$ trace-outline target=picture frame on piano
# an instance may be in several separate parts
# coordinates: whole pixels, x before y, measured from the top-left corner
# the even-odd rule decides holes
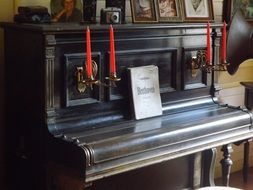
[[[158,21],[161,22],[182,22],[183,20],[182,13],[182,9],[181,4],[179,0],[157,0],[155,1],[156,5]]]
[[[214,19],[213,6],[213,2],[209,0],[183,0],[184,17],[184,21],[189,22],[200,22],[213,21]]]
[[[51,0],[50,4],[51,10],[51,18],[52,22],[81,22],[83,19],[83,5],[82,0]]]
[[[156,11],[155,4],[154,0],[131,0],[130,3],[131,3],[132,19],[133,23],[153,23],[158,22],[157,15]]]

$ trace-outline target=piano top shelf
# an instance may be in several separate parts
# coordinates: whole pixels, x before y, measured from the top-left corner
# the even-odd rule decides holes
[[[106,24],[93,24],[71,23],[61,23],[39,24],[34,24],[24,23],[20,24],[7,22],[0,22],[0,26],[3,27],[7,27],[20,28],[27,29],[35,31],[52,32],[64,32],[62,31],[69,32],[73,31],[78,32],[83,31],[88,26],[89,26],[91,30],[97,31],[101,31],[108,30],[108,29],[110,25]],[[183,29],[205,29],[207,25],[206,23],[163,23],[141,24],[136,24],[131,23],[127,24],[116,24],[112,26],[117,30],[121,31],[134,29],[147,30],[154,30],[163,28],[164,29],[174,30]],[[222,23],[220,22],[210,23],[211,28],[220,28],[222,27]]]

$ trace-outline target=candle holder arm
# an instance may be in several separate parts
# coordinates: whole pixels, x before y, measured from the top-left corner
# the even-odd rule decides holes
[[[110,75],[111,76],[104,78],[109,81],[109,86],[113,87],[117,87],[116,82],[122,81],[121,80],[121,78],[117,77],[116,71],[115,73],[111,73]]]

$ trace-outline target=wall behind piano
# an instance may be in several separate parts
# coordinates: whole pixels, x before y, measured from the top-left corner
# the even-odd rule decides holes
[[[220,93],[220,100],[226,103],[228,103],[237,106],[244,105],[244,87],[240,85],[241,80],[242,81],[253,81],[253,74],[252,76],[253,70],[253,59],[249,59],[251,60],[244,61],[240,66],[238,70],[235,74],[231,76],[227,73],[219,73],[218,80],[219,83],[223,90]]]

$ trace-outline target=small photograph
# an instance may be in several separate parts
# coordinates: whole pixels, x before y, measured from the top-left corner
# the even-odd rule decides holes
[[[213,6],[212,1],[208,0],[183,0],[184,8],[185,20],[193,22],[194,21],[209,21],[214,19],[213,14]]]
[[[155,7],[154,0],[131,0],[131,2],[132,18],[134,23],[144,23],[157,22],[156,10]]]
[[[156,0],[157,13],[158,17],[158,21],[161,22],[180,22],[183,20],[182,17],[182,11],[181,6],[179,0]]]
[[[82,0],[51,0],[51,9],[52,21],[55,22],[78,22],[82,21],[83,15],[82,11],[83,9]]]

